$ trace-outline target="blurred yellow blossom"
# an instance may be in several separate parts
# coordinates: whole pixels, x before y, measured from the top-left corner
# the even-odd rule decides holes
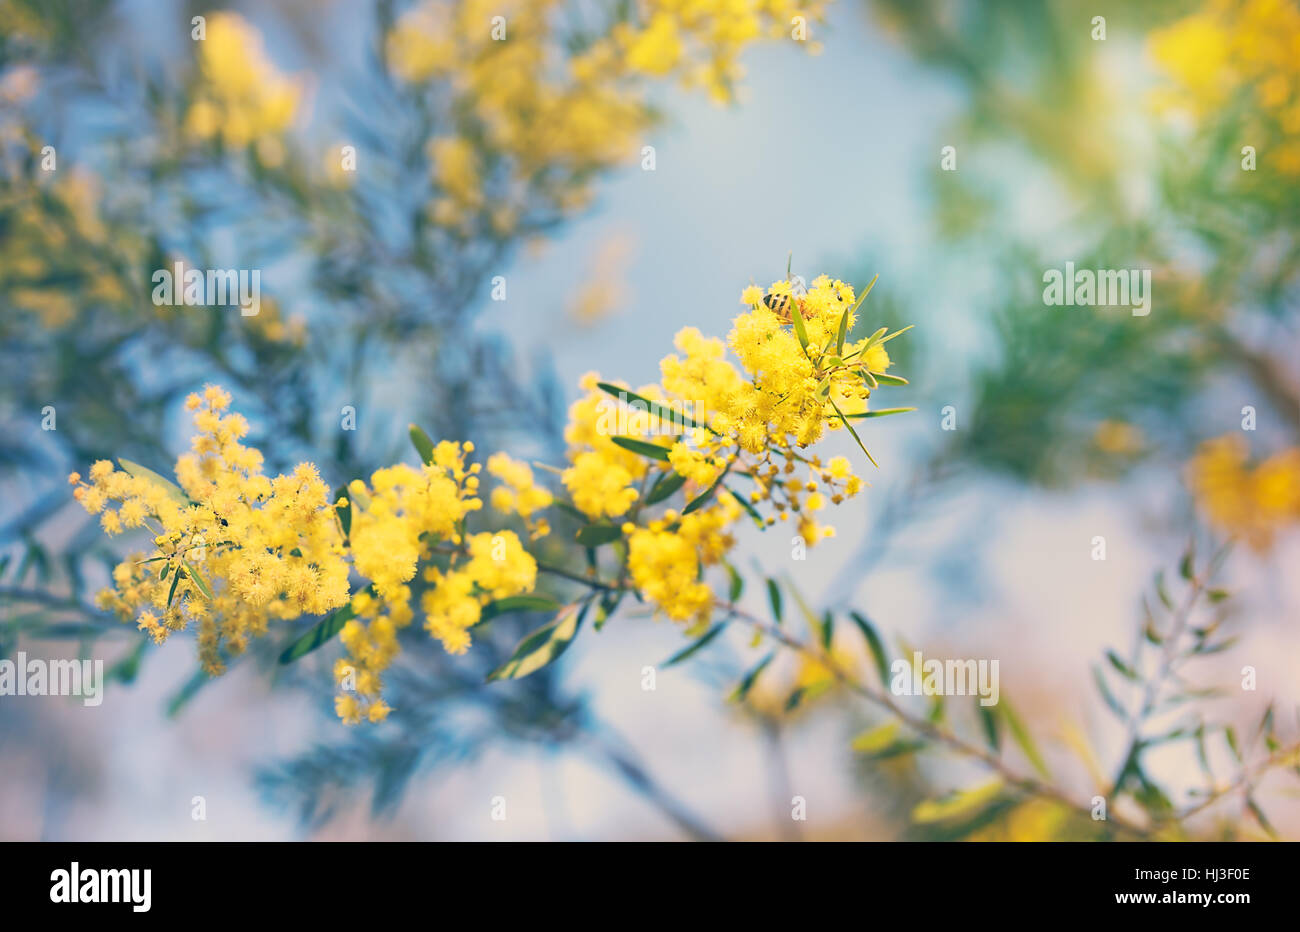
[[[1264,549],[1270,546],[1275,534],[1287,526],[1300,522],[1300,448],[1285,449],[1252,466],[1246,442],[1238,435],[1226,435],[1203,443],[1188,466],[1188,480],[1198,503],[1213,525],[1229,533],[1242,536],[1253,548]]]
[[[186,129],[199,140],[218,139],[232,149],[258,142],[263,161],[274,162],[281,151],[272,138],[288,128],[298,108],[302,93],[299,83],[280,74],[265,54],[260,33],[238,14],[224,11],[207,15],[205,38],[196,43],[200,78],[185,120]]]

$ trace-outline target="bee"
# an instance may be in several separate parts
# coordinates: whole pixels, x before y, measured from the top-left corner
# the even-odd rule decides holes
[[[803,312],[803,296],[808,292],[802,277],[795,275],[791,281],[790,294],[768,294],[763,299],[764,305],[774,313],[786,319],[791,319],[791,305],[798,307],[801,313]]]
[[[783,316],[788,316],[790,307],[792,302],[792,296],[788,294],[768,294],[763,299],[763,304],[774,313]]]

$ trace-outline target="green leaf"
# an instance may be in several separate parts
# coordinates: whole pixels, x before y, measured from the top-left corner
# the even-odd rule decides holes
[[[1189,547],[1188,551],[1184,553],[1180,561],[1179,568],[1180,576],[1185,580],[1192,581],[1194,574],[1194,555],[1193,550]]]
[[[981,697],[975,696],[976,708],[987,743],[992,750],[996,751],[1000,750],[1001,737],[998,719],[992,708],[983,704]]]
[[[419,427],[412,423],[409,427],[409,434],[413,445],[422,462],[427,465],[433,463],[434,445],[428,435]]]
[[[802,313],[796,303],[792,300],[790,304],[791,318],[795,333],[802,349],[806,350],[809,344],[809,339]]]
[[[710,487],[686,505],[682,513],[685,514],[690,514],[704,506],[714,495],[726,474],[727,470],[724,470]]]
[[[872,464],[878,468],[878,465],[865,446],[857,432],[835,403],[833,399],[828,399],[830,403],[844,425]]]
[[[178,572],[173,575],[167,598],[166,609],[170,609],[172,605],[174,597],[181,574]]]
[[[1133,668],[1123,661],[1113,649],[1107,649],[1106,654],[1106,658],[1115,669],[1125,678],[1135,682],[1141,679],[1139,675]]]
[[[143,479],[162,487],[173,500],[183,506],[190,504],[190,500],[181,488],[175,483],[156,472],[127,459],[119,458],[118,462],[122,469],[134,478]]]
[[[1035,742],[1022,721],[1007,701],[1003,699],[999,703],[1001,713],[1013,739],[1037,772],[1045,779],[1051,779],[1051,775],[1041,754]]]
[[[351,602],[337,609],[284,649],[279,658],[279,664],[288,664],[317,649],[335,637],[355,615]]]
[[[904,386],[910,384],[908,380],[902,377],[874,371],[869,373],[879,384],[884,385]]]
[[[1264,812],[1252,795],[1246,797],[1246,804],[1251,814],[1262,829],[1272,838],[1277,839],[1277,832],[1267,818]]]
[[[187,561],[182,561],[182,568],[193,581],[203,595],[209,600],[214,599],[213,591],[210,586],[200,573]]]
[[[880,344],[886,343],[913,328],[916,325],[908,325],[884,336],[879,341]]]
[[[874,755],[890,747],[894,744],[900,729],[899,721],[889,721],[861,733],[854,738],[851,744],[851,749],[855,752]]]
[[[912,818],[915,823],[924,824],[970,817],[998,799],[1002,792],[1004,784],[1000,777],[966,790],[955,790],[940,798],[921,802],[912,810]]]
[[[665,667],[669,667],[677,664],[687,659],[706,646],[720,634],[726,628],[726,622],[719,622],[710,627],[704,634],[689,645],[677,652],[661,665]]]
[[[589,600],[581,605],[571,604],[562,609],[553,621],[531,633],[521,641],[508,661],[488,675],[487,682],[506,679],[520,679],[552,663],[566,651],[578,632],[590,604]]]
[[[744,580],[735,568],[729,563],[723,563],[730,577],[729,594],[729,602],[734,605],[739,599],[743,593],[744,589]]]
[[[1173,600],[1169,594],[1165,584],[1163,571],[1156,573],[1155,584],[1155,589],[1160,600],[1168,610],[1173,611],[1175,608]]]
[[[1238,762],[1243,762],[1242,754],[1237,739],[1235,729],[1231,726],[1225,726],[1224,731],[1224,735],[1227,743],[1234,756]]]
[[[879,276],[878,273],[860,294],[852,308],[855,314],[860,308],[878,280]]]
[[[899,407],[893,408],[873,410],[857,413],[848,414],[845,417],[852,419],[862,419],[888,416],[903,413],[909,413],[917,410],[917,407]]]
[[[1092,668],[1093,678],[1099,692],[1108,708],[1122,721],[1127,721],[1128,715],[1122,705],[1114,695],[1106,682],[1102,668],[1094,663]]]
[[[680,412],[632,391],[604,382],[600,382],[596,384],[600,390],[625,403],[633,401],[645,405],[648,412],[663,421],[684,426],[702,428],[714,434],[718,433],[706,424],[701,423],[686,415],[684,411]]]
[[[761,515],[757,510],[752,503],[739,493],[729,487],[725,487],[727,492],[744,508],[751,518],[761,530],[766,530],[766,524]]]
[[[334,506],[339,518],[341,528],[345,537],[350,537],[350,532],[352,520],[352,507],[350,498],[344,490],[335,497],[335,504]]]
[[[854,610],[850,615],[861,631],[866,639],[875,664],[883,685],[887,685],[890,681],[890,666],[888,657],[883,641],[875,628],[867,618]]]
[[[613,443],[631,452],[665,463],[669,462],[669,452],[667,447],[625,436],[614,436],[610,438]]]
[[[836,355],[842,358],[847,335],[848,322],[850,314],[850,308],[846,307],[841,316],[838,326],[836,341]]]
[[[132,683],[138,675],[143,655],[151,641],[148,637],[142,636],[128,654],[112,666],[106,673],[106,678],[110,681],[115,681],[127,684]]]
[[[758,664],[745,674],[740,682],[729,696],[729,700],[735,702],[743,701],[751,690],[758,677],[767,666],[771,663],[775,656],[775,652],[770,652]]]
[[[213,678],[200,670],[195,672],[168,702],[166,712],[167,718],[175,718],[179,713],[193,698],[202,687]]]
[[[610,524],[597,523],[588,525],[582,528],[577,532],[576,539],[582,545],[588,547],[596,547],[618,540],[622,537],[622,532],[620,527]]]
[[[656,504],[675,494],[686,483],[686,477],[676,472],[667,472],[660,476],[652,487],[645,500],[646,505]]]
[[[561,603],[546,595],[531,594],[513,596],[495,600],[482,607],[478,624],[482,624],[506,614],[525,612],[545,612],[556,611],[561,607]]]
[[[782,624],[783,620],[783,610],[781,593],[777,583],[773,578],[768,578],[766,582],[769,599],[773,614],[778,625]]]

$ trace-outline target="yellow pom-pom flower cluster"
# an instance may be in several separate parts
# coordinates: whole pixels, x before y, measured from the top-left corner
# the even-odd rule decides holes
[[[212,674],[224,669],[223,655],[238,655],[252,638],[264,634],[270,621],[322,614],[347,603],[350,593],[344,544],[326,487],[312,464],[301,464],[290,475],[264,476],[260,452],[241,443],[249,424],[239,414],[223,414],[231,399],[220,389],[211,387],[187,400],[198,429],[191,452],[180,457],[176,465],[177,487],[131,463],[118,470],[107,460],[92,465],[87,484],[74,475],[76,499],[112,534],[143,527],[153,533],[154,553],[147,559],[136,557],[118,565],[113,573],[116,590],[101,594],[100,605],[134,621],[158,641],[197,622],[201,664]]]
[[[856,494],[864,485],[844,455],[824,461],[804,451],[828,430],[849,429],[851,417],[866,413],[872,393],[888,376],[887,330],[850,342],[861,300],[850,285],[823,276],[799,294],[787,280],[742,295],[749,310],[737,317],[726,343],[687,327],[676,336],[677,352],[661,360],[661,382],[634,389],[587,374],[565,430],[568,464],[555,492],[541,486],[529,465],[500,452],[487,458],[493,515],[484,531],[466,527],[483,506],[473,444],[444,441],[434,444],[413,428],[424,463],[380,468],[335,501],[310,463],[273,479],[263,475],[261,453],[241,443],[250,427],[215,386],[187,400],[197,427],[192,450],[176,462],[177,485],[132,463],[97,462],[85,483],[74,473],[77,500],[112,533],[148,527],[156,549],[121,564],[100,601],[160,640],[196,620],[203,666],[215,674],[273,621],[331,613],[347,656],[335,663],[337,713],[346,722],[381,721],[390,714],[381,678],[400,653],[399,634],[421,613],[425,630],[453,655],[465,652],[489,605],[534,591],[542,567],[516,532],[499,525],[518,518],[534,540],[551,531],[545,512],[560,509],[585,523],[576,536],[594,573],[611,552],[618,563],[616,589],[634,590],[666,617],[695,632],[708,623],[716,600],[705,575],[735,547],[734,524],[746,516],[762,527],[793,518],[809,546],[832,532],[814,517],[822,508]]]

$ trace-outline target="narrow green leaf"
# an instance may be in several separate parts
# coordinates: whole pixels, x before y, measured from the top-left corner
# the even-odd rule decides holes
[[[809,339],[802,313],[796,302],[792,300],[790,304],[791,318],[794,330],[802,349],[806,350],[809,344]]]
[[[854,611],[849,614],[861,631],[868,644],[875,665],[881,679],[882,685],[887,685],[890,681],[890,666],[888,656],[882,639],[872,623],[860,613]]]
[[[172,499],[181,505],[188,505],[191,501],[181,488],[174,482],[164,477],[158,473],[130,460],[119,458],[118,462],[122,469],[134,478],[144,479],[162,487]]]
[[[908,325],[881,338],[879,342],[882,344],[888,342],[913,328],[916,325]]]
[[[855,314],[860,308],[878,280],[879,276],[878,273],[859,295],[853,307]]]
[[[1129,665],[1123,661],[1113,649],[1107,649],[1105,655],[1111,666],[1117,670],[1125,678],[1135,682],[1140,679],[1139,674]]]
[[[645,406],[648,412],[661,420],[673,424],[706,429],[715,434],[718,433],[706,424],[696,421],[683,411],[677,411],[630,390],[600,381],[596,387],[624,403],[636,402]]]
[[[1224,735],[1227,743],[1235,758],[1240,762],[1243,760],[1242,755],[1237,739],[1235,729],[1231,726],[1224,726]]]
[[[588,525],[580,529],[576,535],[576,540],[585,547],[597,547],[621,539],[622,535],[621,527],[610,524],[602,524],[598,523]]]
[[[175,718],[180,712],[194,697],[198,692],[211,678],[203,670],[195,672],[168,702],[166,712],[167,718]]]
[[[767,666],[771,663],[775,656],[775,651],[767,655],[745,675],[729,697],[729,701],[738,702],[743,701],[751,690],[758,677]]]
[[[1000,750],[1001,742],[1001,736],[998,718],[991,707],[984,705],[980,697],[976,695],[975,700],[976,709],[986,741],[991,749],[995,751]]]
[[[1259,825],[1265,832],[1269,836],[1274,839],[1278,838],[1277,832],[1267,818],[1264,812],[1253,796],[1247,796],[1246,802],[1248,809]]]
[[[183,561],[182,567],[186,573],[194,582],[204,596],[209,600],[214,599],[214,595],[210,586],[200,573],[187,561]]]
[[[549,596],[538,594],[512,596],[496,600],[482,607],[478,624],[482,624],[500,616],[513,613],[528,612],[544,612],[557,611],[562,604]]]
[[[522,678],[552,663],[568,649],[579,630],[591,602],[586,602],[581,605],[571,604],[560,611],[555,620],[531,633],[521,641],[508,661],[488,675],[487,681]]]
[[[863,419],[890,416],[897,414],[917,411],[917,407],[898,407],[893,408],[873,410],[857,413],[848,414],[845,417],[852,419]]]
[[[639,455],[665,463],[669,462],[669,451],[667,447],[626,436],[614,436],[610,438],[614,444]]]
[[[352,507],[350,498],[345,491],[335,497],[335,509],[338,515],[341,528],[345,537],[350,537],[350,532],[352,520]]]
[[[912,818],[915,823],[924,824],[970,817],[999,798],[1004,786],[1002,779],[998,777],[971,789],[953,791],[940,798],[921,802],[912,810]]]
[[[288,664],[317,649],[335,637],[355,614],[352,605],[348,603],[333,612],[283,650],[279,658],[279,664]]]
[[[1051,774],[1037,746],[1029,732],[1010,704],[1004,698],[1000,702],[1001,713],[1012,737],[1033,766],[1044,779],[1051,779]]]
[[[878,465],[865,446],[857,432],[835,403],[833,399],[828,399],[830,403],[844,425],[872,464],[878,468]]]
[[[177,587],[181,575],[179,572],[173,575],[167,598],[166,609],[170,609],[172,605]]]
[[[727,492],[742,506],[751,518],[760,529],[765,530],[766,524],[761,515],[750,501],[739,493],[729,487],[725,487]]]
[[[720,622],[713,625],[700,637],[674,654],[661,665],[666,668],[677,664],[687,659],[706,646],[720,634],[726,627],[726,622]]]
[[[676,472],[667,472],[660,476],[652,487],[645,500],[646,505],[656,504],[675,494],[686,483],[686,477]]]
[[[1122,721],[1127,721],[1128,715],[1122,705],[1113,694],[1108,685],[1101,667],[1094,663],[1092,670],[1094,682],[1106,705]]]
[[[690,514],[706,505],[713,497],[716,491],[721,484],[726,474],[726,470],[724,470],[710,487],[686,505],[683,510],[682,514]]]
[[[777,582],[773,578],[768,578],[766,582],[769,599],[773,614],[778,625],[783,624],[783,615],[782,596]]]
[[[852,741],[851,748],[855,752],[867,754],[876,754],[894,744],[900,729],[899,721],[891,720],[858,734]]]
[[[850,308],[846,307],[843,312],[839,321],[836,339],[836,355],[842,358],[844,351],[850,314]]]
[[[734,605],[739,599],[743,593],[744,587],[744,579],[730,563],[723,563],[730,577],[729,594],[729,602]]]
[[[433,463],[434,444],[426,433],[419,427],[412,423],[409,427],[409,434],[413,445],[422,462],[427,465]]]
[[[905,386],[910,384],[906,378],[873,371],[870,374],[879,384],[884,385]]]
[[[1155,588],[1158,596],[1165,607],[1172,612],[1175,608],[1174,603],[1168,592],[1165,584],[1163,570],[1157,573],[1155,580]]]

